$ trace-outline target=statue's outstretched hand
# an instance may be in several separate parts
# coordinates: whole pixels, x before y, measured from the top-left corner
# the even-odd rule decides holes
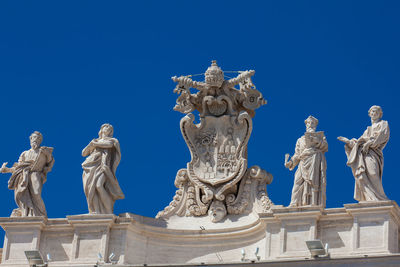
[[[0,169],[0,173],[5,173],[5,171],[7,167],[5,166],[9,163],[8,162],[4,162],[6,163],[3,163]]]
[[[285,159],[284,166],[289,169],[292,165],[292,163],[289,159],[290,155],[289,154],[285,154]]]
[[[349,139],[345,137],[340,136],[336,138],[338,139],[338,140],[347,144],[351,141]]]

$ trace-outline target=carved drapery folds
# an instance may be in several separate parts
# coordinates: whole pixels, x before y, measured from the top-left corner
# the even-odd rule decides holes
[[[157,214],[157,218],[168,218],[173,215],[184,216],[202,216],[208,214],[213,222],[221,221],[227,214],[241,214],[255,210],[262,212],[268,211],[272,203],[269,199],[266,190],[266,184],[271,183],[272,179],[271,175],[257,166],[247,169],[247,145],[252,129],[252,118],[255,114],[254,110],[266,103],[262,95],[255,87],[250,78],[256,73],[252,70],[239,72],[239,76],[225,81],[223,72],[213,60],[211,66],[206,70],[204,82],[193,81],[190,76],[172,77],[172,80],[178,83],[174,91],[179,95],[174,110],[187,114],[181,121],[180,125],[181,131],[191,153],[191,161],[187,164],[187,168],[179,170],[174,183],[178,189],[171,203],[162,211]],[[199,111],[200,123],[194,124],[195,116],[190,112]],[[191,93],[190,88],[198,89],[196,93]],[[234,86],[239,85],[239,90]]]

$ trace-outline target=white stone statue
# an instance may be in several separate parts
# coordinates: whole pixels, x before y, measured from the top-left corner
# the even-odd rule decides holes
[[[375,201],[388,200],[383,188],[382,183],[383,162],[384,160],[382,151],[389,140],[390,134],[389,126],[387,121],[381,120],[383,113],[381,107],[373,105],[369,110],[368,113],[371,119],[371,127],[369,125],[361,137],[357,139],[354,138],[350,140],[344,137],[338,137],[339,140],[345,143],[345,152],[348,159],[347,164],[352,170],[355,181],[354,199],[361,201]]]
[[[296,144],[295,153],[289,161],[289,154],[285,154],[285,167],[292,170],[298,165],[295,175],[291,198],[290,207],[303,206],[311,205],[312,206],[320,206],[325,207],[326,201],[326,161],[324,153],[328,151],[328,144],[322,131],[316,132],[318,120],[312,116],[310,116],[305,120],[306,132],[302,137],[298,139]]]
[[[112,214],[115,201],[118,199],[123,199],[124,195],[120,187],[116,177],[116,170],[121,159],[120,145],[117,139],[113,137],[113,129],[112,125],[106,123],[101,126],[99,133],[99,138],[94,139],[82,150],[82,156],[88,158],[82,163],[83,173],[82,177],[85,195],[86,195],[89,213],[94,214]]]
[[[52,155],[53,148],[50,147],[40,146],[43,139],[42,133],[35,131],[30,136],[30,141],[31,149],[23,152],[20,156],[18,162],[14,163],[13,167],[11,168],[6,167],[7,162],[3,164],[0,170],[1,173],[12,173],[12,174],[8,182],[8,188],[14,190],[15,200],[18,208],[13,210],[11,217],[38,216],[47,216],[45,205],[41,197],[41,193],[43,185],[46,181],[47,173],[51,171],[54,163],[54,159]]]
[[[259,208],[265,211],[269,209],[271,204],[266,192],[266,184],[272,182],[272,176],[258,167],[247,168],[247,145],[252,129],[252,118],[255,114],[254,110],[266,103],[260,92],[256,89],[251,80],[255,72],[251,70],[238,72],[238,76],[229,80],[225,80],[223,70],[213,61],[211,66],[206,70],[204,82],[194,81],[189,76],[171,77],[178,84],[173,92],[180,94],[174,109],[188,115],[181,119],[181,132],[190,150],[192,159],[187,165],[186,169],[179,170],[174,184],[179,188],[173,200],[167,208],[157,214],[157,218],[168,219],[172,215],[185,216],[204,216],[208,214],[212,222],[221,221],[228,214],[243,214],[249,210]],[[195,110],[200,113],[200,124],[194,124],[194,115],[190,113]],[[190,88],[198,89],[198,93],[191,93]],[[239,90],[234,86],[239,85]]]

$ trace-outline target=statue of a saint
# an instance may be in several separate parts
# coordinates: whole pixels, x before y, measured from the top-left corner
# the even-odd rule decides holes
[[[369,110],[368,113],[371,119],[371,127],[369,125],[361,137],[357,139],[354,138],[350,140],[344,137],[338,137],[339,140],[345,143],[345,152],[348,159],[347,164],[352,170],[356,182],[355,185],[354,199],[361,201],[379,201],[388,199],[384,192],[382,184],[383,158],[383,150],[389,140],[390,134],[389,126],[387,121],[381,120],[383,113],[381,107],[373,105]]]
[[[17,203],[18,208],[13,210],[11,217],[38,216],[47,216],[45,205],[41,197],[41,193],[43,185],[46,181],[47,173],[51,171],[54,163],[54,159],[52,155],[53,148],[49,147],[40,146],[43,139],[42,133],[35,131],[30,136],[30,141],[31,149],[23,152],[20,156],[18,162],[14,163],[13,167],[11,168],[6,167],[7,163],[4,162],[0,170],[1,173],[12,173],[12,174],[8,182],[8,188],[14,190],[16,205]]]
[[[312,205],[325,207],[326,197],[326,161],[324,153],[328,151],[328,144],[323,132],[316,132],[316,128],[318,124],[318,120],[312,116],[310,116],[305,120],[306,132],[302,137],[298,139],[296,144],[295,153],[289,161],[289,154],[286,154],[285,159],[285,167],[293,170],[298,165],[295,176],[290,205],[291,207]]]
[[[100,129],[99,134],[99,138],[93,140],[82,150],[82,156],[88,158],[82,163],[83,173],[82,177],[85,195],[86,195],[89,213],[100,214],[112,214],[115,201],[118,199],[123,199],[124,195],[116,178],[116,170],[119,164],[121,157],[120,146],[118,140],[112,137],[113,135],[113,127],[109,124],[103,124]]]

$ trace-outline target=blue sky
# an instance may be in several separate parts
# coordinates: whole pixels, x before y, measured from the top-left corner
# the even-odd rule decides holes
[[[114,134],[121,144],[122,160],[116,174],[126,198],[115,203],[115,214],[129,212],[152,217],[170,203],[175,191],[174,182],[176,171],[186,166],[191,157],[179,130],[179,121],[184,115],[172,110],[177,96],[171,92],[175,86],[170,76],[203,73],[214,58],[225,71],[255,69],[253,81],[269,103],[256,111],[253,132],[249,144],[249,164],[260,166],[274,175],[274,181],[267,189],[274,204],[289,205],[294,173],[284,168],[284,153],[293,153],[296,141],[304,132],[304,120],[311,114],[319,119],[319,130],[325,131],[329,145],[327,156],[327,207],[340,207],[346,203],[353,203],[354,180],[348,166],[342,143],[336,140],[336,136],[359,137],[370,123],[367,112],[370,105],[381,105],[391,128],[391,138],[384,151],[385,159],[383,182],[386,193],[390,199],[400,201],[396,151],[400,149],[399,95],[400,79],[400,3],[396,1],[118,1],[0,1],[0,79],[1,97],[0,112],[2,118],[0,161],[12,164],[29,145],[28,135],[36,129],[44,134],[44,145],[54,147],[55,164],[42,193],[49,217],[56,218],[88,212],[82,185],[81,151],[97,134],[101,124],[107,122],[114,126]],[[0,216],[7,217],[15,207],[13,192],[6,187],[9,175],[3,174],[0,179]]]

